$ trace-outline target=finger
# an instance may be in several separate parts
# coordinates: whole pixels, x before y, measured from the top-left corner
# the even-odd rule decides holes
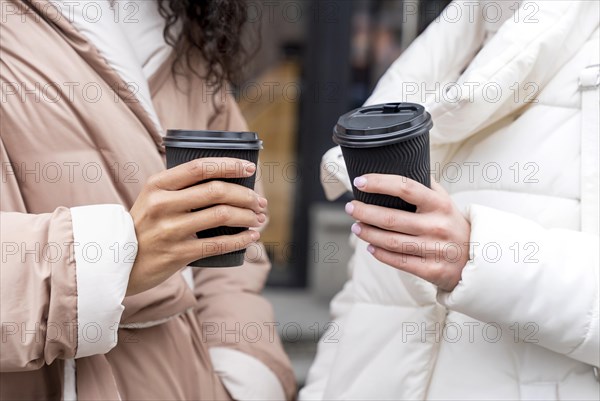
[[[160,189],[173,191],[183,189],[198,183],[209,179],[224,178],[239,178],[252,176],[256,171],[256,166],[254,163],[244,160],[229,158],[204,158],[190,161],[159,173],[152,177],[150,184]]]
[[[455,208],[454,204],[450,196],[443,186],[439,184],[439,183],[432,179],[431,181],[432,189],[437,195],[437,199],[435,201],[435,208],[443,213],[451,213]]]
[[[428,264],[427,260],[419,256],[395,253],[369,244],[368,250],[376,259],[383,263],[400,270],[409,273],[431,282],[433,271]]]
[[[219,205],[204,210],[188,213],[178,217],[178,224],[184,235],[188,235],[208,229],[225,226],[228,227],[259,227],[266,219],[265,214],[257,214],[250,210],[226,205]]]
[[[257,242],[260,238],[260,233],[253,230],[247,230],[238,234],[205,239],[193,239],[186,242],[186,254],[188,254],[190,262],[194,260],[202,259],[208,257],[224,254],[240,250],[245,249],[253,243]]]
[[[368,174],[354,179],[354,184],[356,188],[363,192],[389,195],[401,198],[403,200],[416,206],[420,209],[426,209],[434,206],[439,195],[429,188],[418,182],[403,176],[378,174]]]
[[[267,200],[259,195],[251,189],[237,184],[228,183],[221,181],[211,181],[209,182],[197,185],[178,191],[172,191],[173,201],[176,202],[176,209],[180,211],[187,211],[206,207],[218,204],[227,204],[233,206],[250,209],[257,213],[262,213],[266,212]]]
[[[432,178],[431,181],[431,189],[437,193],[447,195],[447,191],[444,189],[442,185],[437,182]]]
[[[383,229],[413,235],[418,235],[426,232],[427,228],[423,219],[420,215],[410,212],[373,205],[366,204],[359,201],[352,201],[346,205],[346,212],[357,220],[373,226],[379,227]]]
[[[419,237],[392,232],[384,230],[361,223],[355,223],[352,227],[352,232],[364,241],[377,247],[385,249],[392,252],[418,256],[422,256],[425,252],[425,241]]]

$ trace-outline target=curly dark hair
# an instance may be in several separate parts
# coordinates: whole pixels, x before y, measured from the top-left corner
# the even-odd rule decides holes
[[[247,29],[248,11],[246,0],[157,0],[159,12],[166,22],[163,34],[166,42],[175,49],[176,57],[173,67],[173,73],[178,73],[178,67],[185,66],[194,73],[206,80],[208,84],[216,87],[215,93],[224,85],[230,82],[236,84],[241,77],[242,70],[251,57],[255,55],[260,46],[260,35],[253,42],[255,46],[251,46],[253,30]],[[25,5],[41,16],[44,20],[51,22],[49,18],[32,4],[34,0],[21,0]]]
[[[163,33],[167,43],[175,48],[176,58],[173,68],[174,73],[178,73],[178,67],[182,67],[182,62],[194,73],[205,79],[209,85],[214,85],[219,89],[228,82],[236,83],[240,77],[243,67],[254,52],[243,40],[244,32],[248,31],[246,26],[248,19],[247,5],[245,0],[157,0],[160,14],[166,19],[166,26]],[[198,56],[203,64],[198,64]]]

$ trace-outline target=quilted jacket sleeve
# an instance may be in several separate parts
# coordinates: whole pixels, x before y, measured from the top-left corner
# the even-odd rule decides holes
[[[116,332],[123,309],[121,303],[124,297],[131,268],[136,255],[137,243],[131,218],[121,205],[100,205],[72,208],[59,207],[51,213],[35,214],[26,213],[15,176],[17,166],[12,165],[3,144],[0,148],[0,159],[2,163],[2,189],[0,193],[0,236],[1,248],[0,275],[0,309],[2,337],[2,351],[0,355],[0,372],[11,372],[37,369],[58,359],[74,358],[106,353],[116,345]],[[127,258],[115,257],[116,246],[121,248],[120,256],[125,253],[123,247],[131,247],[133,252],[127,252]]]
[[[463,271],[461,283],[450,293],[440,292],[438,298],[447,307],[485,322],[491,322],[519,328],[519,334],[525,341],[529,341],[582,362],[598,367],[600,355],[599,318],[600,269],[598,236],[575,231],[556,229],[546,229],[534,222],[512,214],[473,204],[470,209],[469,216],[471,223],[471,259]]]

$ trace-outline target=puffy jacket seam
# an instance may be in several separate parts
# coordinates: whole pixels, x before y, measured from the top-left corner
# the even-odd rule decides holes
[[[592,331],[593,311],[595,306],[599,301],[599,294],[597,290],[592,303],[586,315],[588,319],[587,318],[587,323],[585,327],[585,334],[580,342],[576,345],[565,355],[569,356],[579,349],[586,341],[591,335]]]
[[[555,195],[531,192],[526,191],[525,189],[515,188],[494,188],[479,187],[471,189],[466,189],[455,192],[452,195],[460,194],[464,192],[487,191],[499,192],[517,194],[530,195],[553,199],[572,201],[580,202],[580,199],[575,197],[570,197]],[[476,202],[471,204],[477,204]]]
[[[423,399],[427,400],[428,398],[429,391],[431,387],[431,383],[437,366],[438,357],[441,349],[442,343],[441,341],[436,341],[434,348],[430,357],[429,365],[430,365],[428,377],[423,396]],[[445,312],[443,322],[444,326],[447,321],[449,313],[451,310],[445,307]]]
[[[542,197],[547,198],[564,200],[573,201],[580,201],[580,199],[575,197],[570,197],[550,194],[538,193],[526,192],[528,191],[514,189],[492,188],[478,187],[476,188],[462,189],[452,193],[451,196],[456,196],[454,195],[465,193],[482,191],[497,192],[505,192],[516,193],[535,196],[536,197]],[[476,202],[471,204],[477,204]]]
[[[557,108],[561,108],[571,110],[580,111],[582,107],[578,106],[572,106],[557,104],[549,103],[540,100],[539,97],[536,97],[537,102],[532,105],[537,106],[541,106]]]
[[[358,304],[373,306],[392,307],[404,309],[413,309],[434,306],[438,304],[437,302],[432,302],[427,304],[417,305],[400,305],[392,303],[375,302],[371,302],[358,300],[354,302],[354,305],[360,305]]]
[[[73,265],[72,265],[74,272],[74,290],[76,297],[76,306],[75,321],[76,329],[74,334],[75,336],[75,346],[73,356],[73,359],[79,350],[79,345],[80,341],[79,334],[79,308],[77,300],[78,300],[79,294],[77,286],[77,281],[78,277],[77,270],[77,265],[74,251],[69,257],[71,258]],[[73,245],[75,243],[73,230],[72,225],[72,218],[71,211],[69,208],[69,218],[71,225],[71,230],[69,234]]]
[[[77,265],[74,251],[69,251],[73,253],[68,256],[72,264],[69,266],[73,268],[74,285],[75,303],[76,306],[75,311],[75,331],[74,329],[75,344],[73,354],[70,358],[74,358],[78,351],[79,347],[79,311],[78,304],[77,300],[79,296],[77,285]],[[68,217],[70,229],[68,236],[71,242],[69,243],[74,245],[75,241],[74,238],[72,217],[71,210],[67,209],[68,213]]]

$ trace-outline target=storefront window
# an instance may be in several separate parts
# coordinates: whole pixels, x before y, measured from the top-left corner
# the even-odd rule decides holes
[[[307,284],[311,264],[319,261],[327,251],[322,244],[310,243],[310,231],[318,222],[311,211],[314,205],[325,201],[319,182],[319,164],[322,154],[332,146],[331,130],[339,115],[364,103],[384,71],[449,1],[353,0],[324,0],[318,1],[263,0],[249,2],[251,29],[260,36],[262,45],[246,72],[246,80],[236,88],[241,108],[251,128],[259,133],[265,144],[261,157],[262,167],[259,177],[270,201],[270,223],[262,237],[273,262],[271,285],[302,286]]]

